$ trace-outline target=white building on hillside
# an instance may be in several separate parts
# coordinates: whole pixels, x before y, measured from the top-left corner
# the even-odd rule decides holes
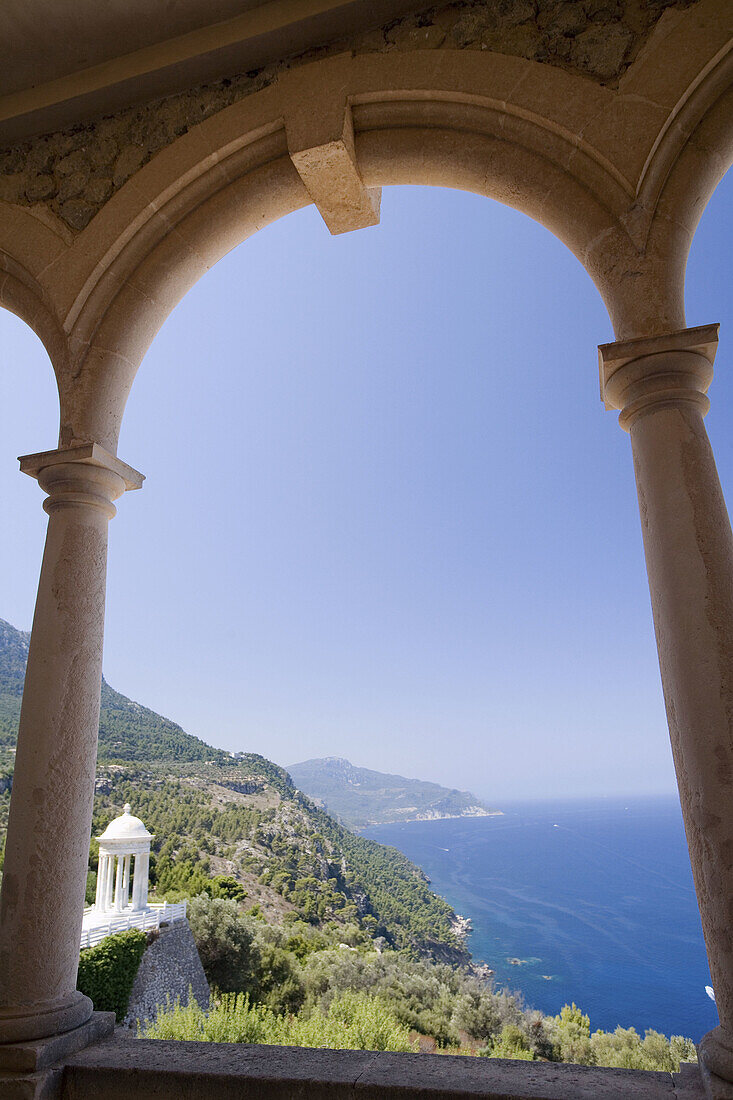
[[[152,835],[142,821],[131,814],[131,806],[126,804],[122,815],[113,820],[99,837],[99,859],[95,903],[84,911],[81,942],[82,948],[94,945],[109,935],[132,928],[144,930],[157,929],[161,923],[186,918],[186,903],[148,903],[149,858]]]

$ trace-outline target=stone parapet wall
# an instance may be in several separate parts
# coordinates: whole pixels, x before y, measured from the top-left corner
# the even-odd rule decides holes
[[[74,232],[83,229],[103,205],[154,154],[212,114],[273,83],[279,73],[305,62],[347,51],[357,54],[439,49],[492,51],[570,70],[602,84],[615,85],[637,55],[666,10],[689,8],[698,0],[461,0],[455,3],[433,6],[348,40],[338,40],[295,57],[286,58],[256,71],[240,74],[120,112],[97,121],[42,136],[0,152],[0,200],[22,206],[42,205],[51,210]]]
[[[147,948],[140,963],[131,994],[125,1024],[133,1028],[139,1022],[155,1018],[159,1006],[178,1000],[184,1005],[189,1003],[189,990],[198,1004],[204,1008],[208,1007],[210,995],[209,988],[190,927],[187,920],[178,920],[162,928]]]
[[[684,1065],[679,1074],[537,1062],[528,1062],[431,1054],[396,1054],[381,1052],[321,1050],[252,1045],[141,1040],[133,1043],[115,1036],[65,1060],[63,1100],[150,1100],[197,1100],[201,1097],[236,1100],[246,1097],[261,1100],[356,1100],[521,1100],[706,1100],[698,1066]]]

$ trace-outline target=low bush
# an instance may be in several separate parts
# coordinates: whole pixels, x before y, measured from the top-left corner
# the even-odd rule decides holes
[[[680,1062],[695,1062],[697,1058],[696,1049],[692,1040],[677,1036],[667,1037],[649,1028],[642,1039],[635,1028],[617,1027],[614,1032],[596,1031],[591,1034],[589,1017],[574,1005],[565,1005],[558,1016],[548,1019],[556,1046],[556,1060],[608,1067],[679,1072]]]
[[[480,1053],[491,1058],[499,1058],[530,1061],[534,1060],[534,1055],[530,1049],[527,1039],[521,1028],[514,1024],[509,1024],[504,1027],[496,1040],[488,1047],[483,1049]]]
[[[293,1016],[278,1015],[264,1005],[252,1004],[247,994],[223,994],[211,1010],[205,1012],[192,1000],[187,1006],[169,1005],[160,1011],[155,1022],[148,1022],[140,1031],[144,1038],[268,1044],[336,1049],[371,1050],[411,1052],[415,1049],[407,1028],[398,1021],[393,1011],[379,998],[361,994],[347,993],[334,1000],[326,1012],[319,1009]]]

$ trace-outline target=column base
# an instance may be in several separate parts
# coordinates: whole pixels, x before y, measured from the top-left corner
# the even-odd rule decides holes
[[[733,1100],[733,1041],[720,1026],[705,1034],[698,1046],[698,1054],[702,1076],[708,1100]]]
[[[36,1006],[24,1006],[16,1008],[0,1008],[0,1067],[4,1064],[2,1051],[4,1045],[22,1043],[54,1036],[81,1027],[90,1019],[93,1009],[92,1000],[75,990],[72,995],[66,997],[62,1000]]]
[[[65,1060],[85,1048],[113,1034],[115,1023],[114,1013],[95,1012],[83,1025],[50,1037],[23,1042],[0,1044],[0,1096],[5,1100],[56,1100],[60,1097]]]

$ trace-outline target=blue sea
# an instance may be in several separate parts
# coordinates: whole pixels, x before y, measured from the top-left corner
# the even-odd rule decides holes
[[[591,1028],[614,1029],[618,1024],[688,1036],[696,1041],[718,1022],[715,1006],[704,990],[711,983],[678,800],[673,797],[641,800],[514,804],[504,807],[503,816],[413,823],[372,827],[364,834],[400,849],[426,872],[434,889],[473,924],[468,945],[476,961],[485,961],[496,973],[496,983],[522,992],[527,1004],[552,1014],[573,1000],[591,1017]]]

